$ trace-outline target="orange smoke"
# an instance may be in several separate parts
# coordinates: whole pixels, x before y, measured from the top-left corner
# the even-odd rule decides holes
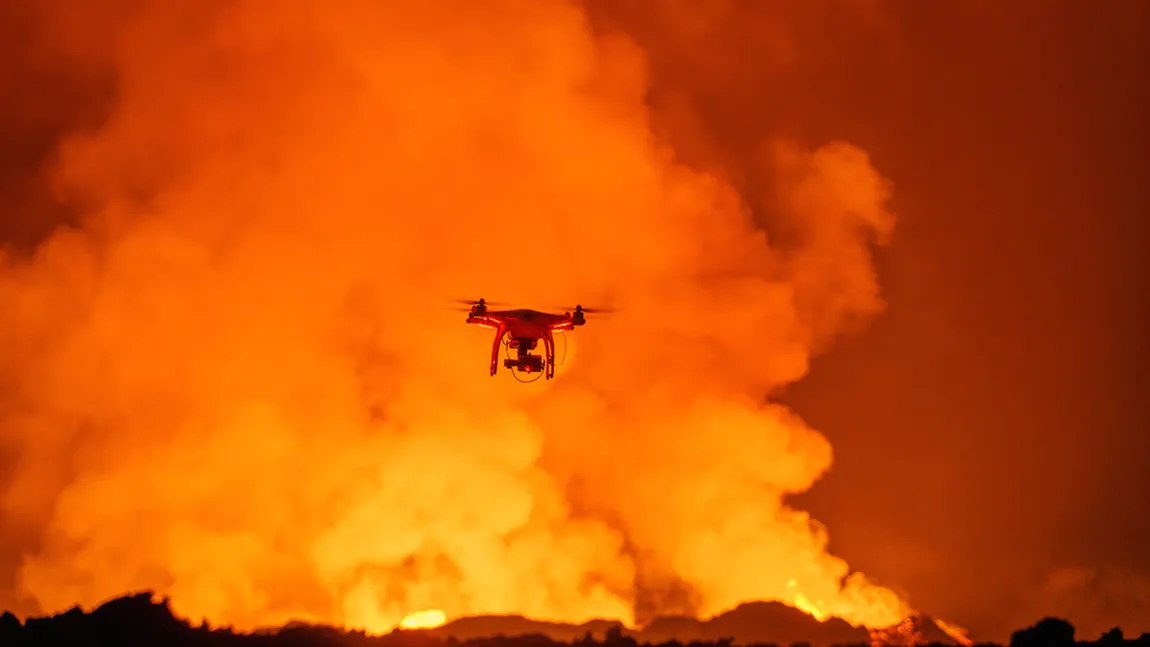
[[[19,587],[44,611],[91,604],[143,587],[169,595],[177,613],[245,628],[302,618],[383,631],[428,608],[452,616],[512,612],[547,620],[619,619],[630,624],[660,612],[711,615],[752,599],[780,600],[816,615],[872,626],[892,625],[911,611],[904,601],[828,553],[826,529],[783,499],[811,487],[832,463],[830,443],[766,394],[804,375],[811,352],[852,321],[881,307],[867,244],[891,233],[887,185],[860,150],[842,142],[811,150],[789,142],[768,142],[779,207],[799,241],[783,251],[769,238],[725,179],[685,168],[647,126],[643,53],[623,39],[594,37],[580,8],[567,2],[301,2],[142,3],[117,30],[118,104],[96,135],[66,142],[55,174],[63,195],[93,205],[80,228],[58,230],[30,259],[7,258],[0,276],[1,371],[8,389],[0,429],[21,460],[0,504],[7,514],[39,529],[41,541],[19,571]],[[619,310],[573,333],[556,381],[525,386],[485,372],[491,332],[469,328],[444,300],[481,297],[533,306],[580,303]]]

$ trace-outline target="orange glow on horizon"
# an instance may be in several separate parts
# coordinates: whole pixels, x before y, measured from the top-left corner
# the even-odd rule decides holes
[[[442,610],[434,609],[429,609],[416,612],[407,616],[400,622],[399,627],[402,629],[412,630],[423,629],[432,629],[446,624],[447,618]]]
[[[831,615],[824,611],[821,607],[822,602],[813,603],[804,595],[800,591],[795,590],[792,599],[788,602],[796,608],[806,613],[821,622],[826,620]],[[794,579],[788,582],[788,588],[793,590],[797,587],[797,583]]]

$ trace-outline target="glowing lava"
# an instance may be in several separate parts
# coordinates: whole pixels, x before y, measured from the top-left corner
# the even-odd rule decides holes
[[[920,645],[932,644],[938,641],[938,637],[925,635],[924,630],[934,634],[941,632],[963,647],[971,647],[974,643],[965,629],[915,612],[895,625],[883,628],[873,628],[869,630],[870,642],[871,647],[914,647]]]
[[[416,612],[405,617],[400,623],[400,628],[409,630],[426,629],[432,629],[444,625],[447,619],[446,615],[442,610],[434,609],[429,609]]]
[[[810,615],[821,622],[827,619],[831,615],[820,608],[821,601],[817,602],[812,602],[803,594],[796,590],[797,584],[796,580],[791,579],[788,583],[788,589],[793,591],[791,599],[789,602],[792,606]]]
[[[954,624],[943,621],[935,617],[934,622],[944,633],[964,647],[971,647],[975,642],[971,639],[967,630]]]

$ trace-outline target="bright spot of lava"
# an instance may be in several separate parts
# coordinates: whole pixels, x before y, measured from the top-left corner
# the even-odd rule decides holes
[[[436,609],[429,609],[416,612],[409,615],[402,620],[400,624],[400,628],[409,630],[430,629],[442,626],[446,621],[446,615],[444,611]]]

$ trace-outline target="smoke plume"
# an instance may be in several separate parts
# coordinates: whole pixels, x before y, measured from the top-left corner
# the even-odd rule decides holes
[[[895,623],[910,611],[906,602],[828,553],[826,529],[783,499],[811,487],[833,460],[828,440],[765,396],[804,375],[811,353],[855,320],[881,308],[868,246],[892,233],[887,184],[861,150],[840,141],[813,148],[778,138],[761,143],[774,219],[789,223],[789,245],[777,245],[727,177],[686,166],[650,126],[644,52],[622,35],[595,35],[581,7],[565,2],[300,2],[125,2],[106,43],[67,43],[106,60],[116,75],[116,103],[106,124],[62,143],[51,176],[62,199],[84,207],[80,223],[55,230],[29,255],[7,253],[0,271],[0,442],[8,460],[0,500],[6,524],[26,536],[12,603],[29,612],[58,610],[150,587],[171,596],[176,612],[242,628],[308,618],[385,631],[416,611],[440,608],[448,617],[498,612],[574,622],[600,616],[639,622],[657,613],[714,614],[749,599],[781,600],[813,613],[877,627]],[[611,306],[617,312],[571,334],[556,381],[526,386],[486,374],[491,331],[466,327],[448,299],[481,297],[536,307]]]

